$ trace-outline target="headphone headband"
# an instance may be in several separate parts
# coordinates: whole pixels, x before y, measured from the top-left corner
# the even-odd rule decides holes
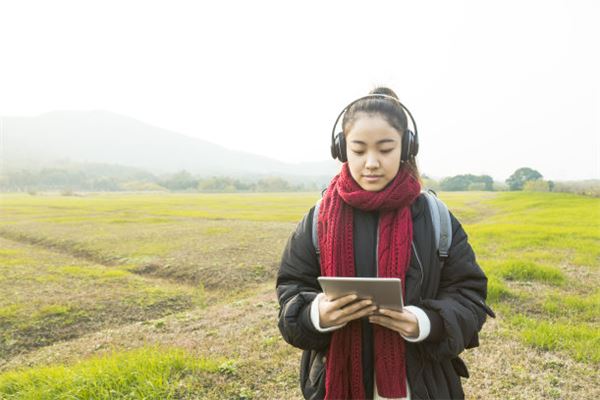
[[[371,94],[364,96],[354,100],[345,107],[344,108],[337,117],[333,127],[331,137],[333,143],[335,135],[335,131],[339,121],[342,116],[351,106],[360,101],[369,98],[378,98],[389,99],[395,102],[400,105],[403,110],[408,114],[412,123],[414,129],[414,133],[415,137],[418,137],[418,133],[416,123],[411,113],[399,100],[394,97],[388,95],[382,94]]]

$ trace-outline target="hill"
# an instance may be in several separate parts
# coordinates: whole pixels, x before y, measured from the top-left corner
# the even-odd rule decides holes
[[[280,176],[292,175],[305,176],[333,175],[337,167],[336,161],[301,163],[287,163],[246,152],[234,151],[210,142],[147,124],[132,118],[103,110],[88,111],[57,111],[45,113],[34,117],[3,117],[3,166],[7,168],[34,168],[55,163],[59,160],[69,160],[75,162],[115,164],[141,168],[157,174],[185,170],[203,176],[220,175],[234,175],[239,176],[276,174]]]

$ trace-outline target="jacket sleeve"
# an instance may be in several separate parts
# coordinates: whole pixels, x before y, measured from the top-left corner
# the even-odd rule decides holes
[[[314,206],[297,226],[295,231],[290,235],[282,256],[277,278],[276,289],[280,308],[278,326],[285,341],[296,347],[306,350],[321,350],[328,347],[332,333],[318,331],[312,323],[310,313],[312,302],[321,291],[317,279],[320,274],[320,266],[312,240],[312,222]]]
[[[432,359],[438,360],[457,357],[464,349],[478,346],[478,333],[481,329],[486,318],[486,314],[495,316],[485,303],[487,295],[487,279],[484,273],[477,263],[466,233],[456,218],[451,214],[453,237],[448,257],[441,270],[439,289],[436,298],[423,300],[422,305],[438,314],[441,318],[444,334],[440,341],[432,342],[424,342],[423,346]]]

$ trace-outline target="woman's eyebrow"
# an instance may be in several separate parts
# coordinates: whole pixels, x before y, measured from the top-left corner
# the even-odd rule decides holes
[[[395,139],[387,138],[385,139],[383,139],[376,142],[376,144],[380,144],[392,142],[396,142],[396,140]],[[349,142],[351,143],[355,143],[361,145],[366,145],[366,143],[362,141],[358,140],[353,140]]]

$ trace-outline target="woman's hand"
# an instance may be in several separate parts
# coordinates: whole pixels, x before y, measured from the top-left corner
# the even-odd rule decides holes
[[[415,338],[419,336],[420,332],[417,317],[409,311],[405,309],[401,312],[384,308],[379,309],[379,313],[384,315],[374,315],[369,317],[369,321],[372,323],[377,324],[400,333],[402,336],[410,338]]]
[[[327,328],[333,326],[345,324],[350,321],[364,317],[371,314],[376,310],[376,306],[374,306],[372,300],[367,299],[365,300],[357,301],[357,296],[353,294],[341,297],[331,301],[326,295],[321,298],[319,304],[319,323],[322,328]]]

